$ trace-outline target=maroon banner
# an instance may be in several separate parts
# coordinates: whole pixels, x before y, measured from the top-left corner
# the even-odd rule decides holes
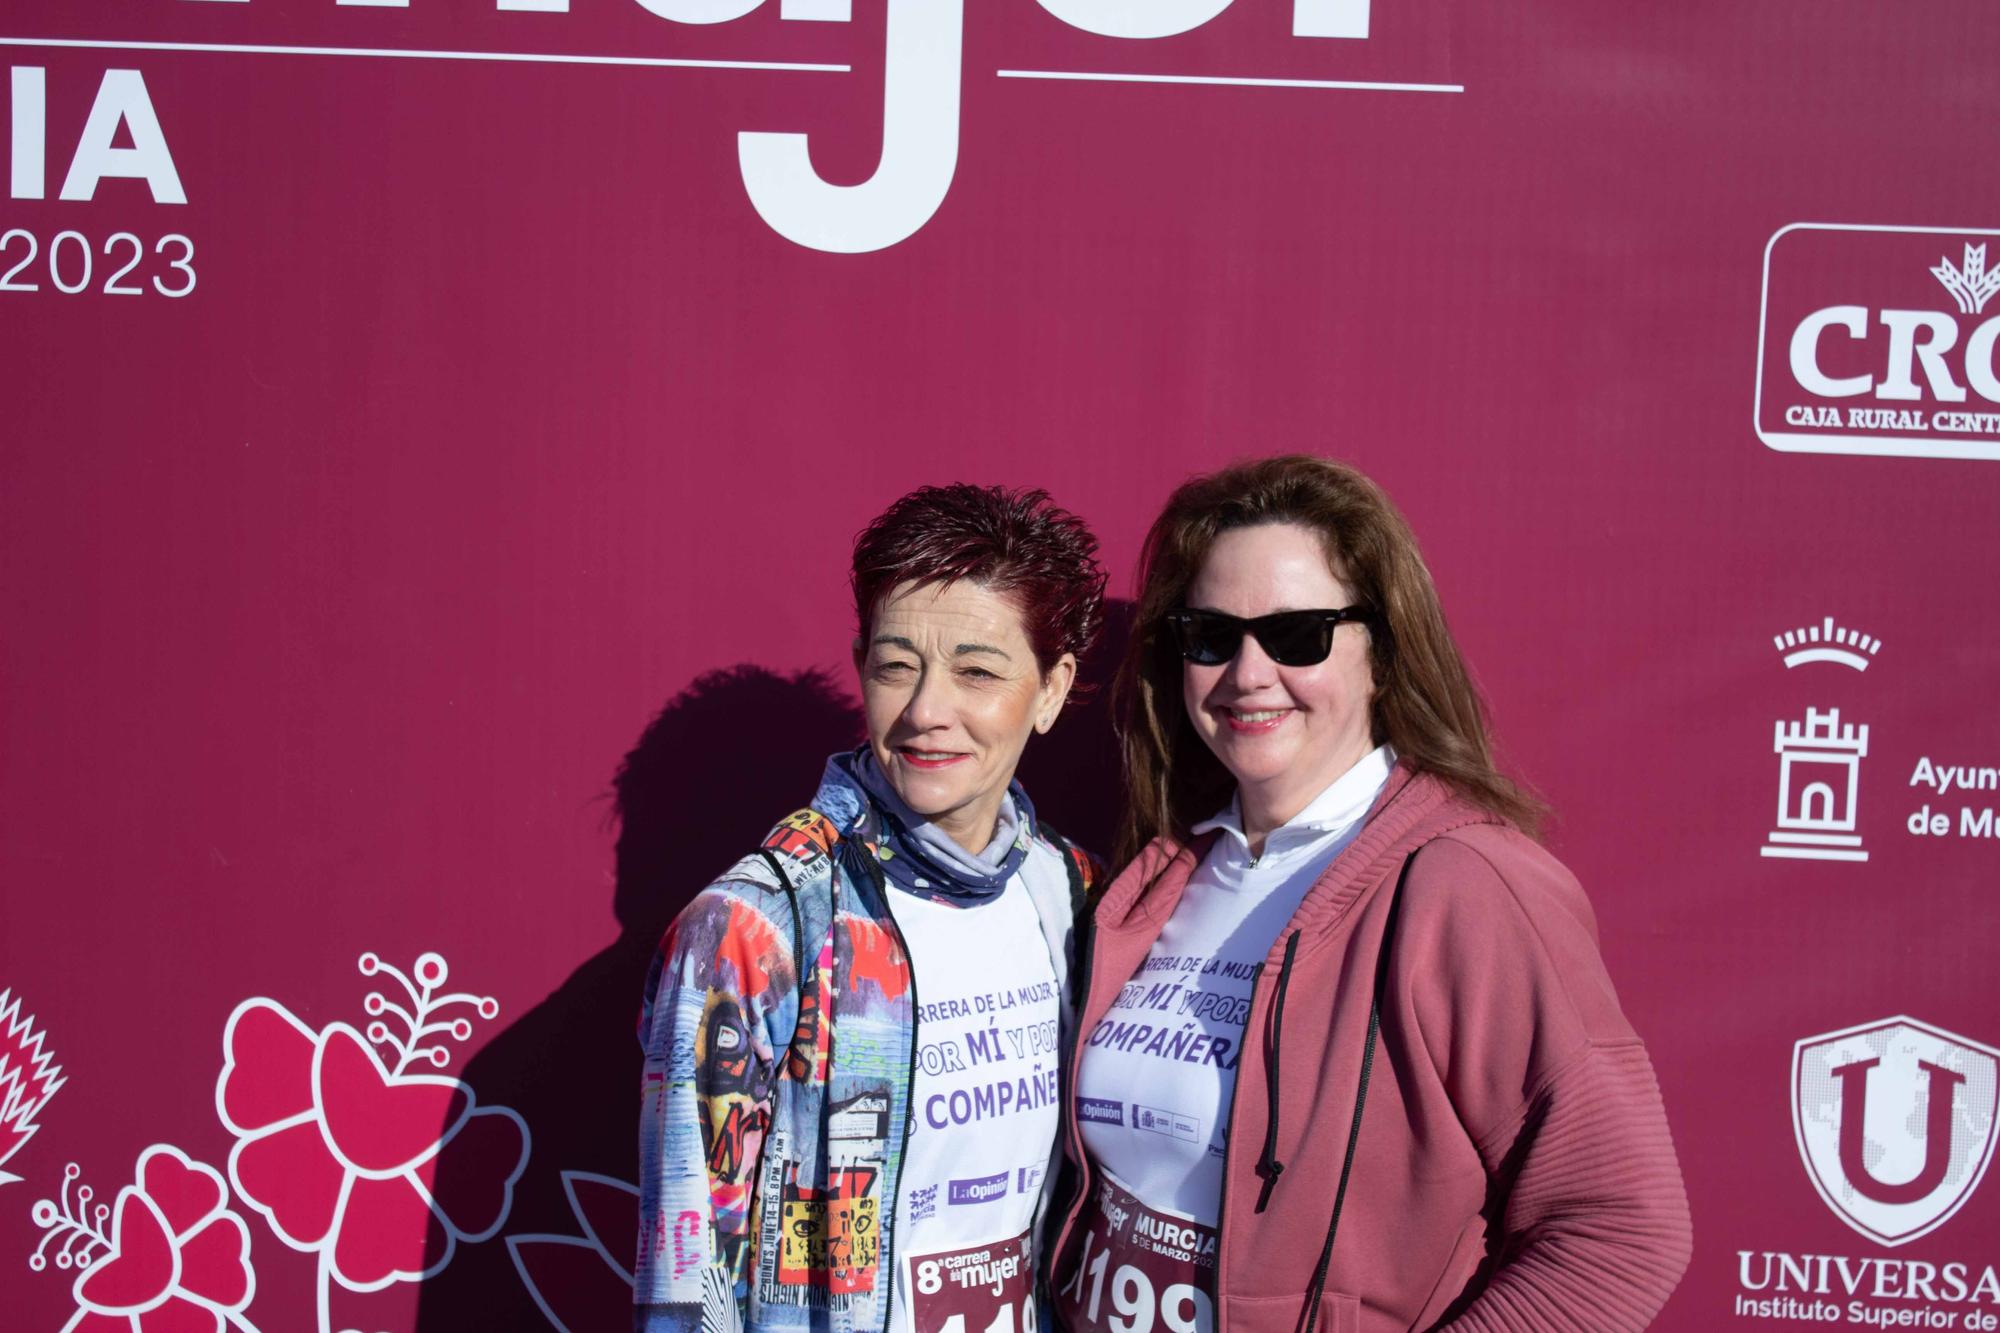
[[[1990,589],[2000,496],[2000,189],[1989,163],[2000,28],[1975,0],[1671,6],[1399,0],[159,0],[91,5],[15,0],[0,24],[6,199],[0,218],[0,356],[7,402],[0,501],[0,1302],[8,1329],[454,1330],[623,1327],[635,1246],[636,994],[660,930],[691,892],[809,794],[822,757],[856,736],[845,567],[853,532],[910,487],[952,479],[1043,486],[1097,527],[1121,598],[1146,524],[1182,477],[1243,455],[1307,449],[1358,463],[1406,508],[1492,710],[1506,760],[1554,805],[1551,844],[1590,890],[1619,997],[1655,1058],[1695,1213],[1695,1260],[1659,1328],[2000,1327],[2000,1186],[1987,1177],[1996,1139],[2000,634]],[[1106,845],[1119,789],[1101,694],[1030,746],[1024,776],[1040,811],[1085,844]]]

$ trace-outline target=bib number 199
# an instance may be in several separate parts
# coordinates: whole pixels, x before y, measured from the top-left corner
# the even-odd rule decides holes
[[[1216,1325],[1212,1292],[1218,1240],[1216,1229],[1189,1217],[1150,1208],[1107,1172],[1099,1180],[1080,1219],[1082,1242],[1073,1252],[1074,1268],[1061,1278],[1056,1301],[1073,1333],[1215,1333]]]
[[[1113,1333],[1154,1333],[1158,1328],[1170,1333],[1212,1333],[1215,1327],[1212,1302],[1207,1293],[1188,1282],[1171,1282],[1158,1292],[1151,1275],[1131,1263],[1120,1264],[1110,1278],[1110,1312],[1104,1310],[1106,1274],[1111,1256],[1110,1250],[1100,1250],[1081,1272],[1082,1282],[1073,1289],[1080,1305],[1078,1324],[1087,1328],[1106,1327]],[[1096,1236],[1087,1236],[1086,1245]]]

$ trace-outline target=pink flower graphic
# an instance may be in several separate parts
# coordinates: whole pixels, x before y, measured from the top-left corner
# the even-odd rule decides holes
[[[60,1200],[41,1199],[32,1209],[33,1220],[47,1232],[29,1263],[33,1270],[47,1269],[49,1244],[62,1236],[54,1261],[57,1268],[82,1268],[72,1291],[79,1308],[61,1333],[218,1333],[226,1325],[245,1333],[257,1332],[242,1314],[254,1294],[254,1274],[249,1261],[250,1235],[241,1218],[229,1209],[227,1191],[220,1173],[169,1145],[154,1145],[139,1156],[134,1184],[121,1190],[114,1205],[92,1205],[89,1186],[70,1187],[81,1175],[77,1165],[67,1166]]]
[[[441,1010],[468,1005],[488,1019],[498,1012],[493,999],[463,994],[435,995],[448,974],[444,959],[428,952],[416,961],[415,982],[371,953],[359,960],[363,975],[387,974],[402,985],[408,1008],[377,991],[365,997],[367,1013],[400,1018],[408,1037],[400,1037],[379,1017],[363,1033],[342,1022],[314,1031],[276,1001],[256,997],[237,1006],[223,1034],[226,1063],[216,1086],[217,1113],[238,1140],[228,1161],[230,1181],[287,1246],[319,1256],[319,1325],[329,1329],[328,1280],[360,1293],[431,1276],[449,1264],[458,1243],[483,1241],[497,1233],[511,1208],[513,1188],[526,1165],[530,1135],[520,1116],[508,1107],[478,1107],[472,1087],[452,1077],[404,1073],[416,1061],[442,1068],[451,1057],[443,1043],[424,1044],[441,1033],[462,1041],[472,1032],[470,1020],[432,1021]],[[432,1192],[439,1153],[450,1142],[455,1156],[487,1167],[483,1179],[455,1185],[450,1214]],[[373,1047],[386,1046],[399,1058],[390,1068]]]

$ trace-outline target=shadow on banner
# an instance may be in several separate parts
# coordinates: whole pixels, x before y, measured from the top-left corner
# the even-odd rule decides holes
[[[668,924],[699,888],[759,842],[774,820],[809,799],[825,755],[857,743],[860,712],[825,673],[781,674],[741,665],[704,674],[668,703],[644,729],[612,781],[616,821],[614,911],[620,934],[611,944],[581,963],[558,989],[487,1043],[461,1076],[493,1101],[516,1108],[532,1128],[532,1150],[507,1226],[508,1243],[469,1247],[422,1288],[417,1323],[419,1333],[566,1327],[576,1333],[629,1326],[636,1215],[634,1194],[641,1051],[634,1031],[648,962]],[[492,1172],[447,1146],[438,1165],[436,1190],[446,1212],[469,1192],[490,1191]]]
[[[704,674],[666,704],[626,756],[612,784],[616,822],[614,910],[618,939],[579,965],[561,987],[487,1043],[462,1074],[486,1099],[518,1109],[531,1127],[533,1149],[507,1224],[505,1242],[465,1247],[444,1271],[422,1285],[417,1333],[556,1328],[585,1333],[628,1327],[631,1301],[630,1270],[636,1247],[636,1154],[641,1053],[634,1029],[648,965],[667,924],[707,881],[757,845],[772,823],[810,798],[826,755],[857,744],[863,728],[859,709],[826,672],[784,674],[745,664]],[[1047,736],[1030,740],[1020,774],[1038,809],[1066,835],[1095,851],[1107,851],[1121,791],[1109,713],[1109,677],[1122,647],[1131,605],[1109,603],[1104,640],[1081,676],[1091,688]],[[448,1215],[472,1214],[493,1188],[494,1172],[457,1138],[442,1152],[434,1181],[438,1201]]]

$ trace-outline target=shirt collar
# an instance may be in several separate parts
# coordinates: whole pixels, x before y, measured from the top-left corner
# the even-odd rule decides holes
[[[1283,825],[1266,836],[1263,858],[1318,841],[1323,836],[1350,828],[1365,815],[1386,782],[1396,759],[1392,747],[1383,744],[1368,753]],[[1224,809],[1191,829],[1195,836],[1218,830],[1247,858],[1249,846],[1240,813],[1240,795],[1235,795]]]

